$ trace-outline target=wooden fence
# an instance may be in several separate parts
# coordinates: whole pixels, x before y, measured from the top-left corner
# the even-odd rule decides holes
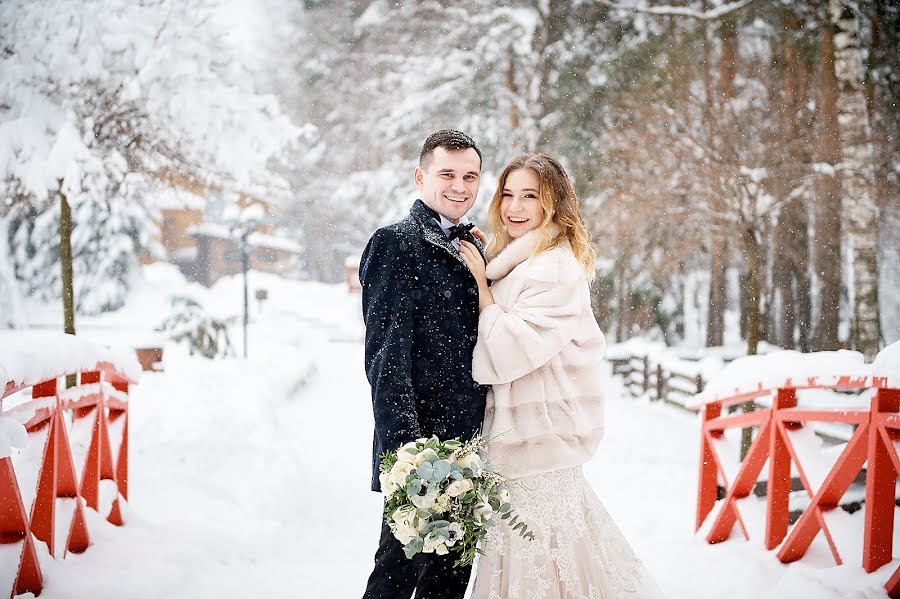
[[[692,398],[703,390],[705,382],[701,374],[679,372],[669,367],[664,367],[662,363],[656,363],[647,355],[634,355],[610,359],[613,375],[622,376],[627,388],[632,396],[636,397],[648,393],[651,400],[661,400],[684,409],[693,410],[687,405]]]

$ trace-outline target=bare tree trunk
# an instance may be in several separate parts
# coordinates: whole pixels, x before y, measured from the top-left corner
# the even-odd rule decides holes
[[[751,224],[744,223],[741,233],[741,237],[747,261],[747,275],[746,288],[747,294],[746,327],[747,355],[757,355],[761,332],[760,321],[760,301],[762,281],[763,255],[757,232]],[[742,428],[740,459],[744,459],[752,442],[753,427]],[[750,412],[755,410],[755,402],[751,400],[742,404],[743,412]]]
[[[850,4],[845,0],[829,0],[829,16],[835,32],[834,72],[838,83],[837,105],[842,155],[843,188],[849,223],[849,240],[853,253],[853,335],[856,347],[870,360],[874,359],[879,347],[880,330],[878,308],[877,235],[876,210],[872,172],[873,160],[868,112],[863,86],[865,75],[858,23]]]
[[[725,257],[727,252],[725,240],[721,239],[712,239],[710,245],[710,254],[711,258],[709,300],[706,337],[706,347],[721,346],[724,342],[724,318],[727,301],[726,286],[726,261]]]
[[[520,123],[516,100],[520,92],[516,80],[516,57],[511,45],[508,54],[508,64],[506,80],[506,86],[509,94],[510,114],[509,114],[512,145],[511,150],[513,155],[518,153],[519,147],[518,134]]]
[[[546,124],[545,119],[555,106],[550,96],[552,88],[548,83],[552,71],[556,68],[553,62],[554,58],[548,51],[555,44],[562,41],[567,31],[568,3],[533,0],[531,4],[539,16],[539,22],[536,28],[531,47],[533,61],[530,72],[526,71],[526,99],[528,113],[523,120],[529,124],[525,132],[526,152],[538,152],[544,147],[551,136],[551,132],[545,130]]]
[[[58,179],[58,191],[60,199],[60,256],[64,325],[64,333],[75,335],[74,291],[73,280],[73,265],[71,239],[72,229],[72,220],[70,207],[63,189],[63,179]],[[75,375],[68,375],[66,381],[67,388],[76,385]]]
[[[786,203],[781,211],[774,232],[773,265],[773,300],[770,307],[771,318],[769,340],[786,349],[795,349],[795,328],[800,325],[799,344],[808,348],[808,329],[809,319],[803,308],[808,305],[809,287],[807,271],[808,259],[808,225],[804,198],[796,197]],[[805,70],[801,64],[794,39],[802,24],[799,19],[790,9],[783,9],[782,63],[782,102],[780,120],[780,142],[778,150],[774,195],[783,199],[801,183],[800,163],[807,158],[794,155],[793,144],[801,136],[798,117],[802,101],[800,90],[801,81],[805,79]]]
[[[727,302],[726,286],[727,248],[725,239],[714,238],[710,240],[710,283],[706,346],[721,346],[724,341],[724,319]],[[735,96],[734,82],[738,49],[738,40],[734,22],[727,20],[720,25],[721,50],[718,67],[720,76],[718,92],[721,104],[725,104]],[[706,89],[710,89],[706,55],[708,51],[706,39],[704,35],[704,73]],[[710,111],[714,109],[712,94],[709,92],[705,109]],[[707,129],[712,130],[710,125]]]
[[[628,305],[630,292],[627,277],[627,270],[623,265],[618,269],[617,286],[618,296],[617,300],[618,312],[616,324],[616,342],[622,342],[626,341],[630,330],[630,310]]]
[[[750,224],[744,224],[741,236],[747,260],[747,355],[756,355],[761,335],[760,306],[761,297],[763,260],[762,249],[755,229]]]
[[[817,108],[816,161],[821,164],[833,165],[834,169],[820,168],[816,178],[816,199],[814,211],[813,272],[818,284],[818,304],[811,348],[814,352],[836,349],[839,344],[838,333],[841,284],[841,213],[840,174],[836,167],[840,160],[840,143],[838,135],[837,94],[837,82],[834,69],[834,39],[832,26],[824,21],[821,25],[821,38],[819,52],[818,79],[819,84]]]

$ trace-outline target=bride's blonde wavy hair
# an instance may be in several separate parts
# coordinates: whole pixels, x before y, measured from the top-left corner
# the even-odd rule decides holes
[[[547,154],[524,154],[513,159],[502,172],[488,210],[488,226],[493,236],[486,249],[487,258],[492,259],[514,240],[507,232],[502,220],[501,209],[503,190],[510,172],[521,169],[529,169],[537,175],[540,182],[538,194],[542,210],[542,221],[537,228],[541,236],[532,256],[556,245],[564,238],[568,239],[576,258],[581,265],[589,282],[594,281],[596,254],[578,208],[578,201],[572,181],[568,174],[558,160]],[[549,223],[555,223],[561,232],[553,237],[548,227]]]

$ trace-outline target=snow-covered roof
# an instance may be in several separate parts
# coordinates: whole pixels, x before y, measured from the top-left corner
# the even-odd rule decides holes
[[[0,389],[5,389],[8,383],[18,386],[35,384],[63,374],[96,368],[99,363],[111,363],[129,379],[136,380],[140,377],[141,368],[131,347],[109,347],[72,335],[48,332],[35,332],[5,331],[0,333]]]
[[[183,209],[204,210],[206,203],[206,199],[201,196],[180,188],[168,187],[163,189],[147,198],[148,204],[160,209]]]
[[[301,249],[300,245],[293,241],[285,238],[257,232],[248,236],[248,244],[253,247],[275,249],[295,253],[299,253]],[[235,240],[235,236],[231,232],[230,228],[225,225],[214,223],[203,223],[191,226],[186,229],[187,234],[193,236],[201,235],[221,239]]]
[[[301,249],[300,245],[293,241],[285,238],[261,233],[253,233],[248,238],[248,242],[251,246],[268,248],[286,251],[293,253],[300,253]]]
[[[885,387],[900,387],[900,340],[884,348],[870,365],[865,362],[862,353],[846,350],[810,353],[806,354],[794,351],[779,351],[760,356],[747,356],[733,361],[722,369],[695,398],[695,406],[734,396],[764,394],[782,387]]]

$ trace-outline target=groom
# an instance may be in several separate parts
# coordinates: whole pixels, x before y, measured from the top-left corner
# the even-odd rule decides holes
[[[375,231],[364,252],[359,267],[365,328],[365,365],[372,392],[375,427],[373,454],[372,490],[380,492],[378,456],[415,439],[435,435],[444,440],[457,437],[467,441],[483,423],[486,389],[472,380],[472,356],[477,337],[478,315],[477,284],[458,252],[460,237],[482,248],[463,219],[476,200],[482,163],[481,153],[471,138],[456,130],[441,130],[426,138],[413,178],[421,195],[404,220]],[[409,599],[415,589],[417,599],[463,599],[471,567],[453,568],[454,555],[419,554],[410,560],[384,523],[373,569],[363,599]]]

